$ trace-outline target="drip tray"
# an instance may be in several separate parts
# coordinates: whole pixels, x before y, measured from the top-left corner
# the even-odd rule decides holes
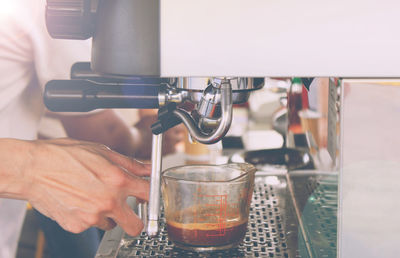
[[[155,238],[150,238],[144,233],[137,237],[131,237],[125,234],[118,228],[105,234],[97,254],[96,258],[127,257],[251,257],[336,257],[336,223],[337,199],[331,197],[337,195],[337,181],[329,179],[329,189],[326,183],[326,175],[318,175],[314,173],[302,173],[291,176],[297,206],[306,216],[302,219],[304,226],[304,231],[300,229],[287,181],[288,175],[256,175],[254,192],[250,212],[247,232],[243,243],[238,247],[230,250],[206,253],[199,253],[187,251],[175,247],[168,239],[163,216],[160,223],[160,234]],[[328,204],[324,199],[324,192],[327,188],[331,200]],[[329,234],[315,236],[312,232],[327,232],[329,229]],[[325,225],[327,218],[331,219],[328,227],[319,228]],[[325,205],[320,205],[321,201]]]

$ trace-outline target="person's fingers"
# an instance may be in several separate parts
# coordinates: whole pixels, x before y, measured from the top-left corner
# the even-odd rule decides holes
[[[85,142],[77,140],[76,139],[68,138],[67,138],[57,138],[49,140],[51,143],[59,145],[66,145],[81,144]]]
[[[142,221],[141,220],[133,211],[128,205],[124,205],[121,209],[117,210],[113,213],[113,219],[125,232],[131,236],[136,236],[140,234],[144,226]]]
[[[146,164],[139,162],[136,160],[125,156],[113,151],[109,150],[103,150],[105,151],[107,156],[110,160],[126,170],[126,172],[131,173],[138,176],[149,176],[151,173],[151,165]]]
[[[113,229],[117,224],[116,223],[113,219],[109,218],[105,218],[102,222],[96,225],[95,226],[106,231],[109,230]]]
[[[152,164],[150,163],[146,163],[142,161],[135,159],[133,160],[139,163],[139,164],[143,166],[143,167],[149,171],[149,175],[148,173],[149,176],[151,173],[151,168]]]
[[[124,189],[127,196],[133,196],[143,200],[148,201],[149,199],[150,183],[146,180],[136,177],[129,177],[126,182],[125,185]]]

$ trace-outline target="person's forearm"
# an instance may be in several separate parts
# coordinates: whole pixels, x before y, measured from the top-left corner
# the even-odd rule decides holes
[[[139,139],[135,139],[131,133],[129,126],[123,122],[113,110],[106,110],[104,111],[85,116],[61,116],[60,119],[69,137],[76,139],[95,142],[103,144],[120,153],[131,156],[136,152],[138,147],[140,144]]]
[[[56,221],[66,230],[75,233],[79,233],[94,225],[106,230],[112,229],[117,222],[128,234],[133,236],[139,234],[143,228],[143,224],[138,216],[126,205],[127,196],[134,196],[142,200],[148,200],[149,184],[146,180],[139,178],[143,176],[148,176],[150,171],[148,167],[113,151],[103,145],[65,138],[48,140],[24,141],[9,139],[0,139],[0,198],[26,199],[38,211]]]
[[[29,164],[32,158],[33,145],[32,142],[12,139],[8,139],[0,138],[0,197],[18,199],[27,199],[31,179],[30,175],[26,173],[26,168]]]

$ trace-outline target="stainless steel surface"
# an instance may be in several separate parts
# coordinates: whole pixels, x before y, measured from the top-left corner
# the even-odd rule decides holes
[[[157,135],[153,135],[152,142],[152,166],[150,186],[150,193],[148,209],[148,219],[146,227],[146,231],[149,237],[154,237],[157,235],[159,230],[158,225],[160,205],[160,184],[161,180],[162,160],[162,134]]]
[[[232,121],[232,96],[231,85],[229,80],[224,80],[221,85],[221,120],[217,128],[210,134],[206,134],[201,131],[194,122],[190,115],[183,111],[178,109],[174,110],[174,114],[181,119],[187,128],[191,136],[197,141],[204,144],[209,144],[214,143],[220,140],[226,134],[229,129],[230,125]]]
[[[98,249],[95,257],[98,258],[112,258],[117,257],[120,244],[123,238],[125,233],[121,227],[118,226],[113,229],[109,231],[105,232],[105,233],[100,244],[99,249]]]
[[[286,173],[287,169],[291,170],[306,169],[313,169],[314,165],[312,157],[307,151],[297,149],[287,148],[280,148],[276,149],[266,149],[262,150],[246,151],[238,152],[232,155],[230,159],[233,162],[247,162],[255,165],[259,171],[266,171],[273,172],[279,170]]]
[[[310,243],[306,234],[305,235],[305,230],[303,222],[301,218],[301,212],[298,203],[295,201],[292,202],[294,212],[297,218],[298,225],[298,229],[302,236],[304,241],[303,242],[306,249],[306,254],[307,252],[308,257],[312,258],[314,257],[312,253]],[[290,194],[291,200],[295,200],[295,196],[293,183],[291,179],[290,178],[289,174],[286,174],[287,184],[288,193]]]
[[[288,124],[287,113],[287,109],[285,108],[276,112],[273,116],[272,121],[272,125],[273,129],[280,133],[282,135],[286,138],[287,128]]]
[[[247,232],[244,241],[239,247],[225,251],[206,253],[198,253],[185,251],[175,247],[169,240],[166,232],[164,219],[160,220],[159,225],[161,230],[157,238],[150,238],[144,233],[137,237],[123,236],[118,246],[118,253],[114,256],[107,257],[221,257],[336,257],[337,181],[337,174],[327,173],[319,173],[313,170],[301,170],[289,173],[293,186],[294,200],[288,189],[288,183],[286,175],[270,173],[266,174],[257,172]],[[293,201],[297,203],[305,229],[304,231],[310,244],[310,251],[305,247],[304,236],[298,228],[299,223],[294,211]]]
[[[188,77],[181,79],[179,85],[178,83],[178,88],[188,90],[193,90],[202,91],[210,85],[214,83],[218,84],[219,82],[215,81],[215,79],[210,79],[205,77]],[[264,85],[264,78],[255,78],[235,77],[230,77],[229,79],[231,82],[233,91],[242,90],[249,90],[258,89]],[[221,80],[220,78],[216,78],[216,79]]]
[[[139,203],[138,205],[137,214],[142,221],[144,226],[148,224],[148,203]]]
[[[198,102],[197,110],[202,117],[205,117],[212,118],[212,113],[214,112],[216,105],[220,102],[220,98],[219,87],[218,88],[211,85],[205,89],[202,97],[199,103]]]
[[[232,82],[232,100],[234,104],[238,104],[243,103],[247,101],[251,92],[260,89],[264,86],[265,82],[264,78],[229,78]],[[208,78],[181,78],[177,86],[179,92],[187,92],[190,100],[196,103],[200,101],[203,95],[203,90],[206,89],[209,84]]]
[[[166,99],[168,102],[177,103],[181,103],[188,99],[188,92],[184,91],[178,92],[174,89],[176,88],[169,88],[167,93],[166,94]]]
[[[113,229],[105,232],[104,236],[103,237],[98,250],[97,251],[95,258],[108,258],[115,257],[117,256],[120,244],[123,240],[124,232],[121,227],[117,226]],[[127,203],[134,211],[138,213],[138,209],[137,208],[138,206],[135,198],[133,197],[128,197],[127,202]]]
[[[207,78],[180,78],[177,82],[173,81],[169,86],[166,91],[160,91],[158,97],[160,106],[164,106],[167,102],[172,102],[180,104],[186,101],[192,102],[195,107],[193,111],[199,116],[195,118],[185,110],[178,108],[172,112],[180,119],[188,129],[193,138],[200,143],[209,144],[219,141],[226,133],[229,129],[232,118],[232,105],[235,101],[239,103],[247,101],[249,95],[252,90],[261,88],[264,84],[264,78],[235,78],[227,77],[225,78],[214,78],[210,80]],[[220,117],[215,117],[215,111],[221,105],[221,113]],[[232,98],[236,96],[236,101]]]
[[[162,107],[166,105],[168,99],[168,95],[166,91],[162,90],[160,90],[158,96],[158,98],[159,106]]]
[[[338,223],[338,173],[330,173],[310,178],[307,187],[308,192],[312,193],[305,204],[295,194],[296,202],[301,205],[302,213],[301,220],[304,227],[304,238],[308,239],[313,257],[338,257],[337,251]],[[292,182],[296,182],[295,177],[298,175],[291,174]],[[304,251],[305,248],[300,248]]]
[[[264,78],[234,78],[229,77],[225,78],[214,78],[212,81],[207,78],[181,78],[176,81],[172,81],[165,91],[160,91],[158,97],[159,106],[163,106],[169,102],[181,104],[188,100],[195,106],[193,111],[199,116],[195,118],[185,110],[178,108],[172,112],[184,123],[193,138],[200,143],[209,144],[217,142],[224,136],[229,129],[232,119],[232,106],[235,102],[239,103],[247,101],[249,95],[252,90],[261,88],[264,84]],[[221,113],[220,117],[215,117],[214,111],[221,106]],[[234,99],[235,95],[237,99]]]
[[[232,91],[232,102],[235,104],[239,104],[247,102],[249,98],[250,94],[253,90],[235,90],[237,91]],[[190,100],[197,103],[198,102],[199,102],[202,96],[202,92],[198,91],[185,91],[188,92],[188,93]]]
[[[213,129],[217,128],[220,123],[220,119],[216,119],[204,117],[203,117],[199,119],[199,127],[200,125],[202,129],[203,128]]]
[[[115,0],[111,1],[105,0],[100,0],[97,10],[97,14],[94,34],[93,38],[91,63],[94,71],[101,74],[109,76],[160,76],[160,18],[160,1],[156,0]]]

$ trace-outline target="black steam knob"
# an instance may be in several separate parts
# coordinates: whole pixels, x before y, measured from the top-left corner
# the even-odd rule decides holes
[[[48,32],[53,38],[62,39],[79,39],[83,40],[92,37],[94,29],[94,19],[95,13],[92,9],[92,0],[47,0],[46,11],[46,24]]]

